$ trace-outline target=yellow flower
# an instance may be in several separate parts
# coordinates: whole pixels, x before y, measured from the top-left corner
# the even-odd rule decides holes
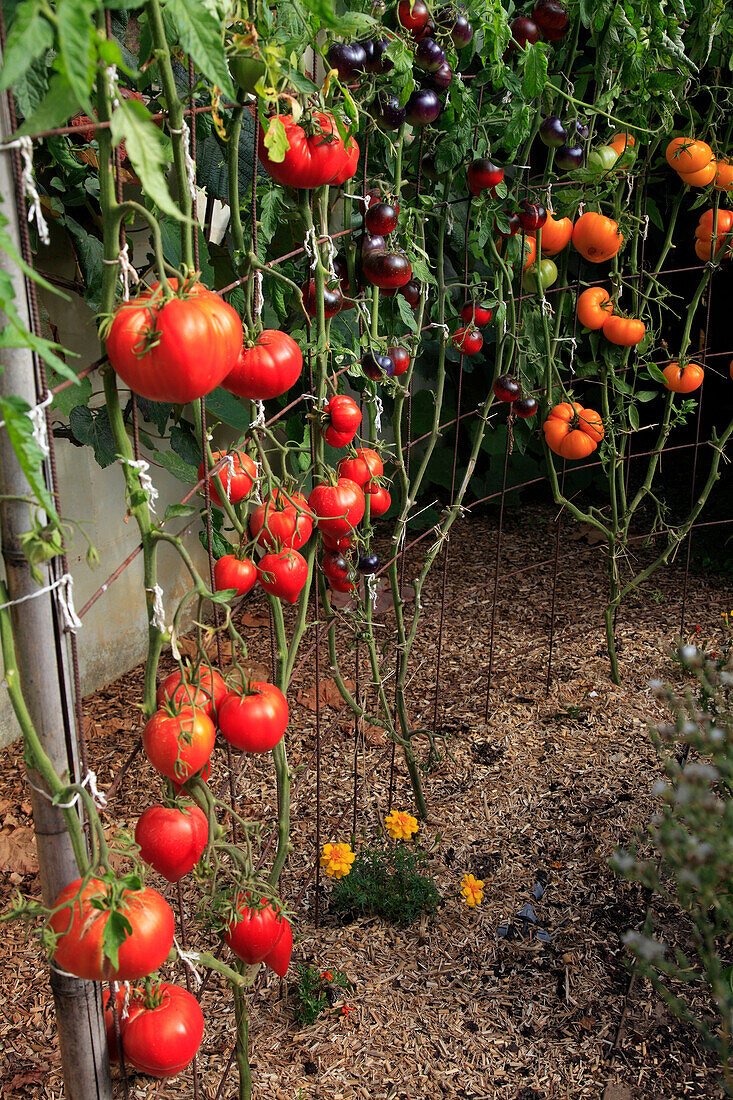
[[[327,876],[339,879],[349,874],[356,856],[352,851],[349,844],[343,843],[328,843],[323,846],[320,864]]]
[[[404,811],[399,811],[393,810],[386,818],[386,825],[389,835],[394,839],[405,840],[409,840],[413,834],[417,832],[419,828],[418,823],[416,818]]]
[[[483,894],[484,882],[475,878],[472,874],[465,874],[462,881],[461,894],[463,895],[466,905],[471,908],[475,907],[481,903],[483,899]]]

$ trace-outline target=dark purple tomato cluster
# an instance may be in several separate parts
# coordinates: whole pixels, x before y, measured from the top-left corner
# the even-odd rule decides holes
[[[536,43],[541,37],[548,41],[558,41],[566,36],[570,28],[570,19],[566,9],[558,0],[535,0],[530,16],[517,16],[510,22],[509,27],[512,37],[511,49],[525,49],[527,45]]]
[[[512,407],[512,412],[524,419],[528,419],[536,414],[539,405],[534,397],[522,397],[522,390],[520,382],[514,377],[505,373],[497,378],[493,385],[493,389],[496,399],[501,402],[510,403]]]
[[[589,136],[588,126],[580,119],[574,119],[564,122],[558,116],[548,116],[542,120],[539,130],[539,135],[542,142],[548,147],[556,150],[554,164],[561,169],[568,171],[575,170],[583,166],[585,159],[585,151],[584,146]]]

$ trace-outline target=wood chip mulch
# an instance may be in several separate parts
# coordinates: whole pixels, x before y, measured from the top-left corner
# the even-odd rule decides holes
[[[430,816],[419,833],[444,902],[436,917],[403,929],[369,918],[341,925],[328,911],[329,882],[321,882],[316,928],[314,866],[317,809],[322,840],[349,840],[353,813],[355,725],[330,688],[321,686],[321,786],[317,805],[314,666],[311,653],[293,686],[288,752],[298,785],[293,802],[293,851],[282,881],[282,896],[294,912],[296,944],[288,983],[264,973],[250,998],[254,1095],[257,1100],[495,1100],[663,1100],[722,1096],[712,1058],[641,980],[629,991],[629,967],[621,935],[643,923],[647,906],[641,890],[618,879],[606,864],[615,847],[637,840],[654,807],[650,788],[659,771],[645,723],[660,713],[647,685],[652,678],[680,679],[670,655],[679,630],[682,564],[663,570],[617,620],[623,686],[611,684],[600,624],[605,565],[602,550],[569,523],[563,526],[556,594],[552,683],[546,692],[553,569],[533,566],[554,556],[554,511],[535,507],[527,515],[509,511],[504,520],[488,714],[486,708],[497,531],[494,520],[464,519],[450,541],[437,723],[442,759],[424,776]],[[0,1094],[4,1098],[60,1098],[63,1094],[45,962],[20,924],[4,925],[0,945]],[[17,744],[4,752],[0,780],[0,906],[6,908],[18,887],[26,897],[40,896],[21,753]],[[138,738],[142,670],[138,669],[84,701],[90,756],[102,789],[108,788]],[[391,746],[379,729],[361,727],[357,744],[356,844],[375,836],[388,806]],[[442,569],[438,563],[423,594],[424,624],[414,656],[410,706],[415,728],[433,724]],[[233,1015],[226,987],[215,975],[202,999],[207,1028],[198,1060],[200,1097],[214,1100],[233,1045]],[[345,973],[354,988],[309,1027],[298,1027],[292,1010],[297,966],[304,963]],[[106,819],[110,831],[130,829],[157,789],[154,772],[139,754],[121,780]],[[685,621],[704,638],[721,634],[721,612],[733,607],[729,582],[692,574]],[[267,761],[248,761],[237,781],[238,811],[269,824],[275,809],[274,777]],[[257,595],[247,602],[243,618],[253,668],[267,674],[271,654],[266,604]],[[130,1098],[194,1097],[191,1070],[170,1082],[132,1076]],[[211,940],[192,919],[198,901],[194,882],[182,890],[191,947],[211,947]],[[457,894],[465,871],[485,881],[484,905],[469,911]],[[654,918],[667,936],[684,945],[688,932],[678,914],[655,904]],[[393,806],[411,810],[409,784],[397,753]],[[226,778],[224,752],[216,748],[212,786]],[[393,613],[376,611],[389,650]],[[222,1098],[237,1097],[236,1070],[230,1067]],[[344,675],[355,680],[354,648],[344,658]],[[407,583],[419,568],[419,546],[407,562]],[[367,691],[367,656],[362,645],[358,673]],[[170,968],[165,977],[183,983],[183,971]],[[329,679],[325,645],[321,656],[322,678]],[[428,741],[417,735],[424,764]]]

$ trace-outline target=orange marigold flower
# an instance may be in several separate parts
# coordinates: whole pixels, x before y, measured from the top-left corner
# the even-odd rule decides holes
[[[482,880],[478,880],[471,874],[464,874],[462,882],[461,893],[467,906],[471,908],[475,907],[483,901],[484,883]]]
[[[348,843],[331,843],[324,844],[320,861],[320,865],[327,876],[337,879],[344,877],[350,873],[355,856]]]
[[[320,974],[320,978],[325,981],[331,982],[333,979],[333,975],[330,970],[326,970]]]
[[[404,811],[392,810],[385,820],[387,831],[392,838],[398,840],[408,840],[418,831],[419,827],[417,820],[415,817]]]

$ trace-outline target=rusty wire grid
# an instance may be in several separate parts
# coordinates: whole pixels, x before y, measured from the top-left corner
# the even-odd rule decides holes
[[[295,804],[307,778],[315,770],[315,809],[312,864],[292,905],[300,905],[311,881],[315,880],[313,914],[318,926],[321,898],[318,855],[322,837],[348,827],[356,835],[360,796],[359,753],[364,734],[357,716],[354,720],[354,759],[344,759],[353,791],[338,820],[323,821],[321,757],[340,720],[324,723],[320,703],[323,674],[321,650],[325,624],[315,585],[312,612],[313,641],[301,652],[291,683],[295,684],[308,669],[315,685],[315,744],[292,787],[291,798]],[[484,715],[489,716],[495,643],[500,624],[497,619],[499,586],[527,569],[501,570],[505,506],[511,494],[547,483],[545,472],[517,484],[507,485],[512,453],[511,418],[504,452],[501,488],[464,505],[467,512],[488,504],[499,505],[495,557],[487,567],[483,591],[489,591],[491,598],[487,639],[486,693]],[[546,559],[532,564],[531,569],[548,569],[551,586],[550,619],[545,657],[547,690],[552,683],[553,653],[556,636],[557,589],[560,565],[582,554],[594,554],[599,547],[562,547],[562,509],[556,516],[551,552]],[[441,661],[444,634],[451,610],[447,595],[450,543],[447,538],[442,552],[439,606],[433,610],[439,624],[433,655],[434,692],[431,700],[414,700],[436,732],[440,723]],[[84,733],[79,658],[76,637],[72,632],[70,642],[75,708],[66,718],[70,773],[74,774],[73,738],[78,739],[82,767],[87,771],[89,752]],[[477,416],[479,410],[462,408],[464,356],[459,356],[456,413],[440,425],[440,433],[455,427],[449,502],[454,505],[461,428]],[[203,490],[210,576],[213,589],[214,557],[213,553],[210,475],[224,468],[225,458],[209,469],[205,447],[203,477],[181,497],[184,505]],[[436,523],[403,542],[390,559],[382,564],[376,576],[383,575],[391,564],[397,562],[400,594],[404,593],[409,553],[437,534],[440,526]],[[226,794],[233,809],[237,803],[237,788],[248,754],[235,755],[227,742],[227,769],[217,794]],[[23,259],[29,264],[33,262],[23,189],[20,182],[20,159],[17,151],[12,152]],[[692,531],[703,528],[722,527],[733,520],[726,518],[695,522],[686,538],[679,630],[683,631],[691,562]],[[694,502],[701,440],[701,389],[694,441],[666,446],[663,453],[686,451],[692,452],[690,500]],[[81,620],[141,553],[141,545],[132,550],[79,610]],[[210,1092],[195,1061],[190,1070],[194,1097],[221,1097],[235,1056],[233,1047],[223,1075]],[[108,809],[122,797],[125,781],[142,747],[139,739],[124,759],[107,793]],[[698,357],[706,368],[711,360],[733,357],[733,351],[709,350],[712,285],[711,279]],[[55,444],[48,407],[46,411],[49,447],[48,478],[60,515],[62,511],[57,474]],[[351,639],[354,651],[355,696],[358,703],[370,686],[361,669],[358,631],[354,625]],[[48,391],[44,363],[35,356],[37,402],[70,386],[74,383],[66,380]],[[412,392],[407,396],[404,446],[408,473],[412,449],[427,437],[412,435]],[[257,122],[254,129],[253,174],[251,185],[250,214],[256,252],[257,196]],[[181,944],[185,947],[189,939],[189,927],[180,883],[175,892]],[[195,73],[189,60],[190,101],[183,114],[191,119],[213,107],[194,104]],[[33,332],[40,335],[41,326],[34,283],[26,280]],[[302,394],[265,422],[272,427],[304,402]],[[705,263],[670,268],[659,272],[659,278],[705,270]],[[31,135],[35,141],[74,133],[78,128],[69,125]],[[391,808],[395,787],[395,744],[390,747],[388,808]],[[626,457],[626,479],[634,462],[656,453],[652,450],[629,451]],[[400,675],[400,652],[384,659],[382,671]],[[302,246],[266,263],[270,268],[303,255],[306,249]],[[571,289],[576,300],[581,288],[580,274],[572,285],[549,288],[547,298]],[[140,449],[136,404],[133,394],[132,413],[133,442],[136,459]],[[81,379],[106,364],[104,355],[78,373]],[[632,541],[652,540],[666,533],[655,530],[632,536]],[[363,155],[362,194],[367,194],[368,146]],[[574,470],[598,469],[602,463],[598,459],[573,465]],[[465,233],[464,282],[468,282],[469,266],[468,231]],[[56,640],[59,651],[65,643],[63,625],[56,620]],[[219,289],[220,294],[230,293],[246,281],[246,276]],[[472,215],[471,195],[455,200],[456,204],[466,202],[466,226]],[[206,995],[213,971],[208,970],[196,996]],[[124,1061],[120,1064],[124,1097],[130,1095]],[[532,296],[520,289],[516,297],[520,319],[523,303]],[[642,242],[640,272],[631,278],[644,278],[646,241]],[[224,667],[220,631],[216,630],[219,667]],[[116,185],[121,188],[119,152],[115,156]],[[195,126],[191,126],[191,156],[196,157]],[[611,281],[609,277],[582,282],[586,285],[602,285]],[[187,533],[200,517],[196,515],[177,534]],[[89,129],[108,127],[109,123],[90,120]],[[334,232],[331,240],[346,236],[360,229]],[[261,853],[260,864],[265,860],[273,842],[272,838]],[[202,401],[202,432],[206,439],[206,411]],[[644,201],[646,205],[648,171],[643,172]],[[14,103],[11,91],[7,96],[15,125]],[[191,989],[190,973],[182,967],[186,986]],[[214,604],[214,624],[219,627],[219,608]],[[64,553],[60,569],[68,573],[68,563]],[[198,267],[198,232],[193,237]],[[276,665],[271,622],[272,662]],[[152,117],[165,122],[166,111]],[[559,474],[564,487],[565,461]],[[4,43],[4,27],[0,24],[0,42]],[[416,183],[418,194],[422,183],[419,175]],[[526,191],[531,184],[527,168]],[[108,34],[111,14],[107,11]],[[234,105],[221,104],[224,111]],[[577,317],[572,332],[576,336]]]

